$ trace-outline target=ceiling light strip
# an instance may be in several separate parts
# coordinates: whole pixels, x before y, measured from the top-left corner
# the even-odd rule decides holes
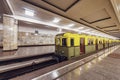
[[[48,22],[46,22],[42,21],[29,18],[15,15],[7,15],[14,18],[18,20],[30,22],[38,24],[48,25],[54,27],[64,29],[73,31],[83,33],[87,33],[91,35],[95,35],[103,37],[103,36],[108,38],[115,39],[119,39],[116,37],[114,37],[104,33],[102,33],[98,31],[95,32],[97,33],[90,33],[90,29],[86,29],[78,31],[78,29],[72,29],[68,27],[62,27],[58,25]],[[89,31],[89,32],[88,33],[88,31]],[[98,35],[98,33],[99,33],[99,34]]]
[[[10,0],[6,0],[7,3],[10,9],[14,16],[15,13],[11,5]]]

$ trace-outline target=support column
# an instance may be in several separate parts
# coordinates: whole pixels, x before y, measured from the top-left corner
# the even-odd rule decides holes
[[[18,40],[18,21],[12,17],[5,15],[3,17],[3,26],[4,24],[3,29],[3,51],[7,51],[16,50],[18,47],[17,38]]]

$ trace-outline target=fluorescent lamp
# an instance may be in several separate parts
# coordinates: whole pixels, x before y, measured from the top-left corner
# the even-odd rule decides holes
[[[29,9],[26,9],[25,7],[25,14],[29,16],[34,16],[34,11]]]
[[[83,30],[80,30],[80,31],[76,29],[66,28],[68,27],[62,27],[58,25],[46,22],[38,20],[33,19],[20,16],[15,15],[11,16],[12,15],[7,15],[5,16],[10,16],[18,20],[26,21],[39,24],[48,25],[53,27],[65,29],[79,32],[80,33],[84,32],[83,31]],[[110,35],[104,34],[106,37],[114,39],[119,39],[119,38],[111,36]],[[97,33],[99,31],[95,31],[94,35],[99,35]],[[87,31],[89,31],[88,29]],[[103,36],[102,34],[101,36]],[[73,23],[73,25],[74,25],[74,24]],[[86,30],[84,30],[84,31],[85,31]],[[96,33],[96,34],[95,34],[95,33]]]
[[[85,27],[80,27],[77,29],[83,29]]]
[[[76,28],[72,29],[79,32],[80,29],[84,29],[84,27],[78,27],[80,28]]]
[[[54,18],[53,22],[56,23],[60,22],[61,19],[59,18]]]
[[[86,32],[91,30],[89,29],[85,29],[87,30],[83,30],[82,32]]]
[[[70,25],[66,25],[69,27],[72,27],[76,24],[68,24]]]

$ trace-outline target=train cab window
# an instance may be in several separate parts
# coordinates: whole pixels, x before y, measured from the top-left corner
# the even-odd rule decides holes
[[[88,45],[90,45],[90,40],[88,38]]]
[[[56,39],[55,40],[56,45],[60,45],[60,38],[58,38]]]
[[[93,45],[93,39],[91,42],[91,45]]]
[[[80,41],[80,45],[84,45],[84,38],[81,38]]]
[[[101,41],[99,41],[99,44],[101,44]]]
[[[62,46],[67,46],[67,40],[68,39],[64,38],[62,40]]]
[[[74,39],[71,39],[70,43],[71,41],[71,46],[74,46]]]
[[[88,45],[93,45],[93,40],[92,39],[88,39]]]
[[[99,44],[102,44],[102,41],[99,41]]]

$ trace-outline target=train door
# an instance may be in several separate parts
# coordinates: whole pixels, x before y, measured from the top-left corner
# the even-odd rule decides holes
[[[110,46],[110,42],[108,40],[108,48]]]
[[[73,52],[71,54],[73,55],[70,57],[75,57],[75,50],[74,43],[74,39],[72,38],[70,39],[70,43],[71,47],[70,52]]]
[[[103,40],[103,50],[105,47],[105,40]]]
[[[96,39],[96,50],[98,50],[98,39]]]
[[[80,52],[81,54],[85,54],[85,38],[80,38]]]

